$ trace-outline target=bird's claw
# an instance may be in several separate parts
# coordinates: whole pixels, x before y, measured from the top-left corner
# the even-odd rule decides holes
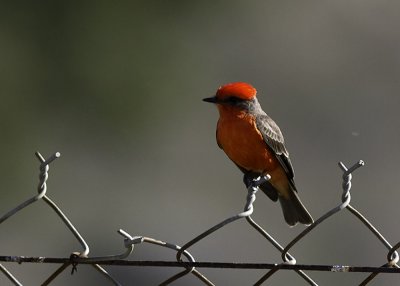
[[[246,175],[244,175],[243,181],[246,186],[246,188],[254,188],[258,187],[266,182],[271,178],[270,175],[266,174],[266,175],[255,177],[250,177]]]

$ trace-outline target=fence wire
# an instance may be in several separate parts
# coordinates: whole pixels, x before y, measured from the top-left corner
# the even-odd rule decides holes
[[[304,280],[310,285],[318,285],[305,271],[354,272],[371,273],[358,285],[366,285],[380,273],[400,273],[398,249],[400,248],[400,240],[393,247],[388,241],[367,218],[351,205],[351,181],[353,172],[365,164],[361,160],[349,168],[339,161],[339,166],[343,172],[343,181],[342,185],[343,191],[340,204],[327,212],[306,228],[284,247],[251,217],[254,209],[253,205],[259,185],[270,179],[269,175],[246,182],[246,186],[248,191],[245,206],[243,211],[220,222],[189,241],[181,247],[175,244],[143,236],[132,236],[124,230],[117,231],[124,238],[124,250],[120,253],[112,255],[95,257],[89,257],[89,246],[76,228],[59,207],[47,196],[47,184],[49,165],[62,155],[58,151],[47,159],[44,159],[40,152],[35,153],[40,163],[39,167],[40,171],[39,175],[38,194],[21,203],[0,217],[0,224],[24,208],[37,201],[42,200],[58,215],[63,223],[71,232],[79,243],[82,249],[71,253],[69,257],[63,258],[12,256],[0,255],[0,261],[7,263],[51,263],[60,264],[59,268],[46,279],[41,285],[48,285],[56,279],[58,275],[71,267],[71,273],[75,272],[79,264],[90,264],[113,285],[122,285],[117,279],[109,274],[101,265],[125,265],[140,267],[154,266],[159,267],[182,267],[182,270],[159,284],[160,285],[169,285],[175,281],[187,275],[192,275],[207,285],[216,285],[196,268],[264,269],[269,271],[252,284],[261,285],[278,271],[293,270]],[[311,265],[297,264],[296,258],[289,253],[290,249],[313,230],[330,217],[343,210],[346,209],[363,223],[369,230],[384,246],[388,251],[386,258],[387,262],[382,265],[374,267],[337,265]],[[220,262],[197,262],[188,250],[204,238],[227,225],[243,218],[261,235],[281,253],[282,263],[242,263]],[[168,248],[176,252],[176,261],[135,261],[126,259],[132,254],[135,245],[147,243],[162,247]],[[4,265],[0,264],[0,271],[15,285],[23,285]]]

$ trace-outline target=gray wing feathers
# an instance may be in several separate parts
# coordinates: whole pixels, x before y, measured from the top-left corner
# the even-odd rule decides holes
[[[284,139],[282,134],[279,128],[275,122],[266,114],[256,115],[256,123],[257,127],[261,133],[266,143],[275,153],[282,166],[285,170],[288,175],[289,179],[293,179],[294,175],[294,171],[291,163],[289,158],[289,154],[284,144]]]

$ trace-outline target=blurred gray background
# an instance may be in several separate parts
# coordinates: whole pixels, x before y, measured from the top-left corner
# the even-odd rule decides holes
[[[246,195],[241,174],[217,146],[215,140],[216,108],[200,100],[212,96],[221,84],[234,81],[247,81],[256,86],[261,105],[283,130],[296,172],[296,180],[302,200],[314,217],[318,218],[341,201],[341,172],[336,163],[341,160],[349,166],[361,158],[367,164],[353,176],[352,203],[394,244],[400,240],[397,216],[400,195],[398,191],[400,126],[398,115],[400,84],[400,1],[334,1],[63,1],[3,1],[0,5],[0,72],[1,188],[0,215],[37,193],[38,163],[33,153],[38,150],[46,157],[59,150],[63,156],[51,165],[47,194],[57,202],[91,246],[91,257],[123,252],[123,241],[116,231],[121,228],[133,235],[143,235],[182,245],[211,226],[242,210]],[[385,264],[387,251],[369,231],[345,209],[318,227],[291,250],[299,263],[377,266]],[[71,252],[80,250],[80,246],[55,214],[42,202],[37,202],[1,224],[0,242],[2,255],[68,257]],[[280,263],[280,254],[243,220],[225,227],[190,249],[197,261]],[[254,219],[285,245],[303,229],[303,225],[289,228],[284,222],[279,206],[260,193],[255,203]],[[181,270],[171,268],[105,267],[125,285],[155,285]],[[266,271],[202,269],[203,273],[218,285],[253,285]],[[58,265],[4,264],[25,285],[39,285],[56,269]],[[79,266],[75,276],[66,271],[51,285],[111,285],[101,275],[88,266]],[[366,275],[308,272],[321,285],[358,285]],[[152,245],[138,245],[130,259],[145,260],[174,260],[175,253]],[[266,285],[307,285],[295,272],[282,271],[275,274]],[[399,275],[381,275],[370,285],[391,285],[399,283]],[[173,285],[203,285],[199,280],[189,275]],[[0,285],[11,285],[4,275],[0,275]]]

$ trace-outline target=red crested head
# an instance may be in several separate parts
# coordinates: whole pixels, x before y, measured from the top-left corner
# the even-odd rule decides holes
[[[236,97],[243,100],[251,100],[256,97],[256,93],[257,93],[256,89],[251,85],[247,83],[243,82],[235,82],[233,83],[229,83],[220,87],[219,88],[216,93],[216,98],[221,100],[225,99],[229,97]]]

